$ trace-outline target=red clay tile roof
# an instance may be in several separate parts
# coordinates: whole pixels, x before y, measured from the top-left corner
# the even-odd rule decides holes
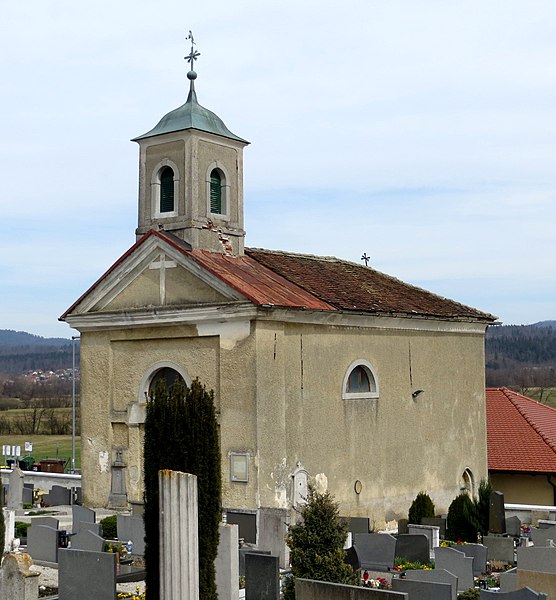
[[[556,473],[556,410],[506,388],[487,388],[486,393],[487,415],[488,463],[489,470],[547,473]]]
[[[403,314],[465,319],[495,320],[494,316],[477,310],[406,283],[368,267],[332,257],[320,257],[259,249],[245,248],[245,254],[339,310],[384,314]]]
[[[201,250],[192,250],[187,243],[168,232],[151,230],[146,234],[100,277],[59,319],[64,320],[91,291],[110,273],[149,238],[154,235],[168,243],[257,305],[272,305],[278,307],[332,311],[351,311],[361,313],[403,316],[407,315],[459,320],[495,321],[496,317],[434,294],[367,267],[332,257],[321,257],[258,249],[245,249],[245,256],[237,257]]]

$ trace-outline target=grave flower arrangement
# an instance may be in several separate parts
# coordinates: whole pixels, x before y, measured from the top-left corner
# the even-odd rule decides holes
[[[394,566],[392,570],[399,573],[404,572],[408,570],[430,570],[434,569],[434,563],[422,563],[418,561],[413,562],[407,561],[403,558],[396,557],[394,562]]]
[[[141,590],[140,586],[137,584],[135,592],[121,592],[117,594],[117,600],[145,600],[146,596],[146,589]]]

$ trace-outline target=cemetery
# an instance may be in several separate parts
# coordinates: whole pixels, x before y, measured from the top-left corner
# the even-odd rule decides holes
[[[544,511],[536,511],[534,522],[523,522],[505,506],[502,493],[489,490],[485,531],[474,531],[474,540],[465,540],[465,527],[455,514],[429,516],[433,507],[419,513],[412,510],[422,493],[407,511],[416,523],[401,519],[396,530],[371,532],[368,518],[340,517],[332,497],[309,490],[308,501],[297,524],[289,527],[286,539],[274,540],[273,546],[259,547],[244,541],[244,526],[221,520],[215,570],[217,597],[226,600],[278,600],[282,597],[303,600],[321,598],[437,600],[462,598],[556,599],[556,520]],[[0,598],[23,600],[43,598],[107,600],[145,597],[145,529],[142,515],[125,511],[115,512],[68,503],[29,515],[23,508],[24,491],[22,473],[14,467],[4,494],[4,552],[0,574]],[[197,476],[164,469],[158,473],[160,527],[161,599],[199,598],[199,522]],[[339,543],[329,554],[338,580],[311,578],[304,539],[315,528],[320,537],[322,555]],[[16,539],[16,522],[29,523],[24,539]],[[284,569],[277,548],[281,544],[290,561]],[[315,522],[313,512],[321,519]]]

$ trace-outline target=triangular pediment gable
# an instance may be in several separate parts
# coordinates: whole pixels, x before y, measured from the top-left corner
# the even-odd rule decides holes
[[[222,303],[245,301],[245,297],[201,266],[189,256],[187,251],[176,247],[158,235],[150,235],[137,244],[112,266],[92,287],[62,318],[68,315],[129,310],[154,307],[188,306],[211,305]]]

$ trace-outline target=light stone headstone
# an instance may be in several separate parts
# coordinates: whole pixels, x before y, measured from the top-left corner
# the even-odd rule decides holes
[[[556,528],[551,527],[545,528],[539,528],[531,527],[531,540],[534,546],[549,546],[550,542],[548,541],[556,542]]]
[[[9,484],[6,504],[7,508],[18,510],[23,510],[23,504],[24,474],[19,467],[14,467],[8,478]]]
[[[287,533],[287,523],[289,520],[289,511],[285,509],[269,508],[259,508],[259,538],[257,547],[263,550],[269,550],[271,554],[279,557],[280,568],[287,568],[289,564],[289,550],[286,545],[285,540]]]
[[[269,555],[246,553],[245,558],[245,600],[279,600],[280,594],[279,563],[278,557]]]
[[[43,561],[53,563],[58,563],[58,530],[47,526],[33,524],[27,531],[27,551],[35,561]]]
[[[215,561],[216,581],[217,592],[219,600],[239,600],[239,595],[238,583],[239,579],[239,560],[238,551],[239,535],[238,526],[220,523],[219,528],[219,540],[217,556]]]
[[[489,532],[499,534],[506,534],[505,514],[504,497],[503,492],[494,491],[490,494],[489,507]]]
[[[518,516],[513,516],[506,519],[506,533],[513,537],[521,537],[521,521]]]
[[[518,590],[507,592],[501,592],[486,590],[480,590],[480,600],[486,600],[490,599],[495,600],[548,600],[547,594],[537,592],[528,587],[525,587]]]
[[[396,538],[388,534],[353,534],[353,545],[362,569],[384,571],[393,568],[396,549]]]
[[[82,550],[68,549],[61,549],[59,559],[59,583],[58,600],[114,600],[116,593],[116,557],[115,553],[99,552],[90,552]]]
[[[4,540],[0,540],[1,543],[3,543],[3,550],[1,547],[0,557],[3,552],[8,552],[11,548],[13,540],[15,536],[15,510],[3,508],[3,512],[4,520],[5,531]]]
[[[483,536],[483,545],[487,546],[487,560],[492,560],[504,562],[510,564],[514,564],[514,543],[512,537],[492,536]]]
[[[431,550],[434,548],[439,546],[440,542],[440,531],[439,527],[430,525],[424,525],[408,524],[408,533],[415,535],[421,534],[426,536],[429,542],[429,549]]]
[[[96,512],[89,508],[77,505],[72,505],[72,532],[77,533],[82,524],[89,523],[96,523]]]
[[[515,567],[499,574],[499,584],[501,592],[507,592],[514,591],[518,589],[517,576],[517,568]]]
[[[158,475],[159,483],[159,502],[160,522],[159,537],[160,559],[160,597],[165,600],[183,599],[192,600],[199,600],[198,511],[197,479],[195,475],[168,470],[161,470]]]
[[[534,546],[525,548],[521,547],[517,549],[517,566],[518,570],[541,572],[542,573],[556,573],[556,547],[547,547]]]
[[[7,600],[37,600],[39,592],[38,585],[39,573],[30,571],[33,562],[31,556],[25,553],[19,553],[15,554],[8,554],[4,557],[0,571],[0,598]]]
[[[452,590],[449,584],[425,581],[420,581],[404,579],[392,579],[392,590],[407,593],[410,600],[416,599],[421,600],[452,600]]]
[[[473,587],[474,586],[473,565],[473,557],[466,557],[464,553],[449,547],[439,547],[434,549],[435,559],[435,567],[439,569],[444,569],[458,577],[458,591],[461,592]]]
[[[118,538],[123,542],[132,541],[133,545],[133,550],[132,554],[141,556],[144,555],[145,545],[144,519],[140,516],[128,515],[123,515],[117,514],[117,524]]]
[[[539,519],[538,522],[538,528],[543,529],[547,529],[552,527],[556,527],[556,521],[552,520]]]
[[[396,541],[395,558],[402,558],[409,562],[417,562],[426,563],[430,562],[430,551],[429,540],[426,535],[420,534],[415,535],[411,534],[405,534],[396,536]]]
[[[457,576],[444,569],[434,569],[430,570],[410,570],[406,571],[405,580],[423,581],[447,584],[450,585],[452,595],[450,600],[457,600],[458,581]]]
[[[55,529],[59,529],[59,520],[56,518],[48,516],[42,517],[33,517],[32,522],[31,520],[31,525],[41,525],[50,527]]]
[[[81,550],[93,552],[101,552],[104,550],[105,540],[99,535],[92,531],[84,529],[80,529],[76,534],[71,536],[71,549],[76,550]]]

